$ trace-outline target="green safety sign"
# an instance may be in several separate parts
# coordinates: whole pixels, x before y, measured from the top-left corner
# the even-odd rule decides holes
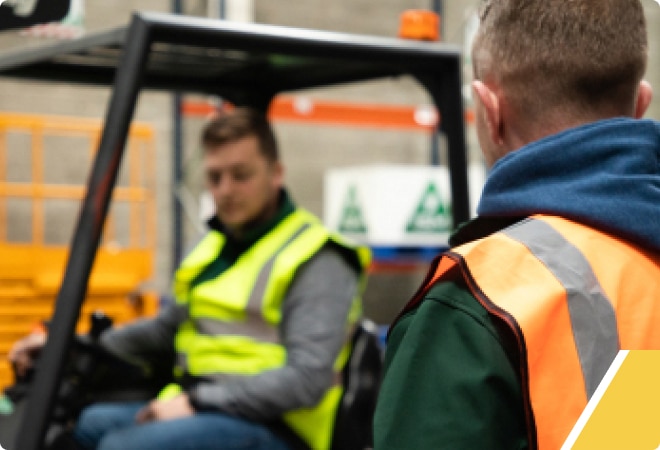
[[[408,222],[406,228],[406,232],[411,233],[441,233],[449,231],[452,223],[450,205],[445,205],[439,191],[433,182],[429,182],[411,218]]]
[[[362,210],[358,199],[356,186],[350,184],[348,191],[342,210],[339,226],[338,228],[340,233],[355,234],[365,234],[367,231],[367,227],[363,218]]]
[[[3,394],[0,397],[0,414],[3,415],[8,415],[14,412],[14,405],[10,398]]]

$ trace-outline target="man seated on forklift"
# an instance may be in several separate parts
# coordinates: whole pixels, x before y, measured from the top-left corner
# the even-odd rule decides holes
[[[367,249],[355,247],[325,229],[316,217],[295,205],[283,185],[283,168],[272,129],[263,114],[247,108],[238,108],[209,122],[202,132],[203,162],[207,184],[216,205],[216,216],[209,221],[210,231],[182,262],[172,282],[176,304],[163,309],[158,316],[104,332],[100,338],[104,349],[130,362],[146,361],[148,355],[174,348],[176,355],[173,371],[175,381],[148,403],[94,403],[82,411],[72,435],[83,449],[197,450],[329,448],[335,414],[341,394],[341,370],[347,356],[349,332],[361,313],[359,294],[369,256]],[[17,362],[24,353],[19,347],[12,353]]]

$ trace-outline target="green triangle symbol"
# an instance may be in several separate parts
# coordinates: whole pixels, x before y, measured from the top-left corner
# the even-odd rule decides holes
[[[449,231],[451,224],[451,209],[450,205],[445,205],[438,190],[433,182],[430,181],[412,217],[408,222],[405,230],[410,233],[440,233]]]
[[[352,184],[349,188],[347,196],[345,200],[339,226],[339,232],[343,233],[362,234],[367,233],[367,228],[364,221],[361,208],[357,198],[357,189]]]

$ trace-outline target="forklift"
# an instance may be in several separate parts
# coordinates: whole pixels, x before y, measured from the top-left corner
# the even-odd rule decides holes
[[[304,89],[407,76],[412,77],[428,92],[440,117],[436,131],[446,138],[454,227],[469,219],[468,177],[461,75],[461,53],[458,47],[442,43],[338,33],[259,24],[249,24],[161,13],[135,12],[129,25],[69,41],[32,49],[0,54],[0,77],[107,86],[112,90],[101,137],[70,248],[69,256],[49,326],[48,338],[31,381],[23,386],[24,394],[19,408],[9,417],[0,416],[0,441],[7,450],[31,450],[54,449],[83,406],[108,396],[147,395],[160,380],[148,380],[140,373],[105,354],[96,343],[99,334],[111,324],[103,316],[93,317],[89,336],[77,336],[75,331],[121,162],[127,135],[139,93],[144,89],[216,96],[236,106],[252,106],[265,112],[276,95]],[[377,332],[365,324],[354,336],[352,354],[344,372],[345,392],[333,436],[333,449],[364,449],[370,446],[371,418],[379,385],[380,357]],[[143,389],[130,393],[129,382]],[[111,385],[118,378],[127,381],[122,385]]]

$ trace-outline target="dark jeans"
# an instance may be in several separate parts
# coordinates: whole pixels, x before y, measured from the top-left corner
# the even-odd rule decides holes
[[[277,437],[266,427],[257,423],[215,412],[201,412],[185,418],[136,425],[134,418],[136,413],[145,404],[141,403],[102,403],[93,405],[85,409],[80,417],[74,433],[76,441],[86,449],[113,450],[288,450],[287,445]]]

